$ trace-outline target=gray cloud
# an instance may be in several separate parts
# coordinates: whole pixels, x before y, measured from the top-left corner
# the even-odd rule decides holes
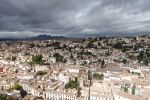
[[[88,33],[113,32],[143,32],[141,31],[149,32],[150,30],[149,28],[150,24],[150,5],[149,7],[150,0],[0,0],[0,35],[5,37],[4,33],[8,34],[5,36],[12,35],[17,35],[28,36],[42,33],[57,34],[65,34]],[[26,34],[24,33],[27,32]]]

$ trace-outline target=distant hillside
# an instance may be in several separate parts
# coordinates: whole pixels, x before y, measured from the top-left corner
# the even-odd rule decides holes
[[[33,37],[25,39],[27,40],[60,40],[67,39],[67,38],[62,36],[58,36],[44,35],[40,35]]]
[[[17,39],[7,38],[0,38],[0,41],[19,41],[23,39],[19,39],[15,38]]]
[[[111,33],[107,32],[109,33],[97,33],[89,34],[85,33],[83,34],[79,33],[75,34],[69,34],[68,37],[75,38],[84,38],[97,37],[129,37],[140,36],[145,35],[150,36],[150,33],[145,33],[147,32],[143,33],[145,32],[141,33],[115,33],[111,32],[113,33],[109,32]]]
[[[68,40],[73,40],[85,38],[94,37],[125,37],[140,36],[145,35],[150,36],[150,33],[142,33],[144,34],[140,33],[102,33],[88,34],[83,34],[80,33],[76,34],[71,34],[64,36],[58,36],[44,35],[40,35],[32,37],[24,38],[14,38],[16,37],[10,38],[12,37],[4,38],[0,38],[0,41],[15,41],[30,40],[66,40],[70,39]]]
[[[60,40],[69,39],[69,38],[61,36],[57,36],[45,35],[38,35],[38,36],[26,38],[0,38],[0,41],[16,41],[29,40]]]

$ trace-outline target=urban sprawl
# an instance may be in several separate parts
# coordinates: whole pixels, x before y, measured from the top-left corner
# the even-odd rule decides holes
[[[12,42],[8,41],[0,42],[0,100],[150,100],[150,36],[138,36],[136,37],[126,37],[122,38],[116,37],[102,37],[82,39],[50,40],[32,40]]]

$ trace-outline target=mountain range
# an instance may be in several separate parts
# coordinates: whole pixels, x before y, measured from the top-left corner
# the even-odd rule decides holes
[[[82,34],[78,33],[80,34],[72,34],[64,36],[58,36],[44,35],[40,35],[32,37],[26,38],[0,38],[0,41],[14,41],[29,40],[59,40],[74,39],[86,38],[93,37],[130,37],[134,36],[149,35],[150,37],[150,33],[143,33],[145,34],[141,33],[105,33],[97,34],[99,33],[91,34]]]
[[[61,36],[57,36],[45,35],[40,35],[36,36],[27,38],[0,38],[0,41],[14,41],[27,40],[60,40],[69,39],[69,38]]]
[[[39,35],[37,36],[29,38],[26,38],[26,40],[60,40],[67,39],[67,38],[62,36],[58,36],[44,35]]]

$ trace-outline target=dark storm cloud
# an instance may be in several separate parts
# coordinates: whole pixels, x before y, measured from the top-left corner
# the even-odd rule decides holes
[[[150,31],[149,27],[150,25],[150,8],[149,3],[150,5],[150,0],[0,0],[0,35],[3,36],[14,35],[14,36],[18,34],[20,35],[24,35],[25,36],[38,34],[42,33],[59,34],[65,34],[88,33],[111,32],[131,32]]]

